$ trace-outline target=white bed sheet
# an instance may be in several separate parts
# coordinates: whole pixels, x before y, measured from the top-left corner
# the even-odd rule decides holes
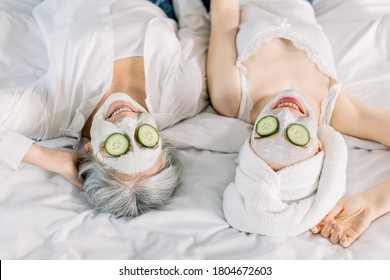
[[[24,166],[22,170],[15,171],[2,167],[0,171],[1,184],[0,201],[0,259],[7,259],[390,259],[390,243],[388,239],[390,232],[390,214],[375,221],[359,240],[348,249],[344,249],[308,232],[295,237],[269,237],[242,233],[230,228],[224,219],[222,209],[222,195],[225,188],[234,176],[236,152],[218,152],[190,147],[185,148],[183,144],[177,151],[178,158],[183,166],[182,182],[172,202],[168,205],[130,220],[115,218],[111,215],[92,210],[83,193],[72,186],[63,178],[32,166]],[[358,193],[385,180],[390,172],[390,150],[380,150],[350,149],[348,171],[348,194]],[[229,140],[229,135],[235,135],[236,126],[246,127],[244,123],[232,125],[224,118],[204,111],[196,118],[182,123],[171,131],[167,130],[162,134],[169,139],[170,131],[176,140],[182,130],[183,138],[188,137],[188,131],[192,131],[191,136],[197,139],[204,137],[203,131],[194,131],[194,124],[199,125],[202,117],[212,118],[214,122],[213,126],[206,125],[202,127],[210,132],[218,121],[218,131],[225,131],[224,140],[215,140],[214,145]]]
[[[333,245],[327,240],[307,232],[295,237],[270,237],[242,233],[228,226],[224,218],[222,210],[222,195],[225,188],[234,177],[237,152],[251,128],[239,120],[218,116],[210,107],[195,117],[166,130],[161,134],[177,147],[177,157],[182,165],[182,181],[172,202],[161,208],[132,219],[118,219],[111,215],[92,210],[83,193],[74,187],[62,177],[35,167],[27,165],[16,171],[0,165],[0,259],[390,259],[390,215],[388,214],[373,222],[366,232],[349,248],[344,249],[337,245]],[[347,194],[354,194],[369,189],[390,177],[390,149],[380,145],[368,146],[372,143],[360,140],[348,139],[349,155],[347,182]],[[376,95],[369,100],[376,101],[385,96],[388,98],[390,77],[386,76],[381,83],[369,77],[365,82],[367,88],[375,89]],[[63,146],[69,139],[54,139],[42,144],[53,146]],[[28,12],[29,5],[21,7]],[[358,84],[355,89],[363,90]],[[354,90],[353,83],[349,91]]]

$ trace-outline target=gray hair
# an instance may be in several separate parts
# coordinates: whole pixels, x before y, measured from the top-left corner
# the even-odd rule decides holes
[[[115,176],[112,170],[98,162],[90,153],[86,152],[81,155],[78,162],[79,178],[84,181],[84,188],[87,198],[94,207],[104,212],[111,213],[119,217],[134,217],[167,203],[170,201],[176,188],[179,184],[181,171],[176,161],[172,150],[164,143],[162,151],[162,158],[163,160],[162,169],[159,173],[133,181],[127,181],[121,180]]]

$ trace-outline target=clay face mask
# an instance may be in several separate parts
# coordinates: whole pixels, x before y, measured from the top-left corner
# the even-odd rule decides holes
[[[286,90],[281,92],[265,106],[257,118],[251,136],[251,146],[255,153],[265,161],[274,163],[283,166],[287,166],[308,158],[314,154],[319,142],[317,134],[318,126],[318,121],[314,111],[298,92],[291,90]],[[294,112],[294,110],[298,111],[301,113]]]
[[[158,136],[158,143],[151,147],[146,147],[141,144],[136,133],[138,128],[143,125],[146,125],[158,134],[157,130],[156,123],[149,113],[129,96],[123,93],[115,93],[108,98],[96,114],[93,120],[91,130],[91,143],[94,156],[105,165],[117,171],[131,175],[144,171],[152,167],[156,162],[161,152],[161,141]],[[131,116],[127,116],[114,123],[107,119],[108,110],[111,104],[118,100],[130,103],[133,108],[140,113],[132,113]],[[128,149],[126,145],[124,153],[118,156],[113,156],[109,153],[106,143],[110,137],[112,138],[118,135],[118,139],[110,140],[115,141],[112,146],[124,144],[120,141],[128,142]],[[115,111],[120,112],[120,109]]]

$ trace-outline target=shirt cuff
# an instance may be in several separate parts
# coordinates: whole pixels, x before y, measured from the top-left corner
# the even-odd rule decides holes
[[[18,133],[0,128],[0,160],[10,167],[14,169],[18,169],[21,165],[22,160],[25,154],[30,147],[34,142],[34,141]]]

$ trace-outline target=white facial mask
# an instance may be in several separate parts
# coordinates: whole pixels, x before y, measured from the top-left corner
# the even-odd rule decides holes
[[[94,156],[104,164],[117,171],[127,174],[132,175],[136,173],[144,171],[152,167],[156,162],[161,152],[161,138],[155,148],[145,148],[138,144],[135,139],[135,132],[137,127],[143,124],[148,124],[157,129],[156,123],[149,113],[129,96],[123,93],[115,93],[108,98],[97,112],[93,120],[91,128],[91,143]],[[131,147],[129,152],[119,157],[112,157],[104,156],[101,152],[101,148],[109,135],[116,133],[126,134],[130,140]],[[130,102],[140,113],[138,117],[126,117],[117,123],[113,123],[105,120],[107,112],[111,104],[118,100],[122,100],[126,102]]]
[[[265,106],[257,118],[255,124],[263,117],[269,115],[275,116],[279,121],[279,130],[274,135],[267,137],[259,137],[254,128],[251,135],[251,147],[256,154],[265,161],[275,163],[279,165],[286,166],[290,165],[308,158],[313,155],[315,150],[318,146],[318,137],[317,133],[318,127],[318,121],[313,109],[311,107],[298,92],[291,90],[285,90],[281,92]],[[286,138],[286,129],[293,123],[302,124],[309,132],[311,140],[305,147],[300,147],[293,144]],[[272,112],[272,110],[276,103],[284,97],[292,97],[296,99],[300,102],[307,113],[307,117],[297,117],[293,115],[290,109],[284,108],[276,114]]]

